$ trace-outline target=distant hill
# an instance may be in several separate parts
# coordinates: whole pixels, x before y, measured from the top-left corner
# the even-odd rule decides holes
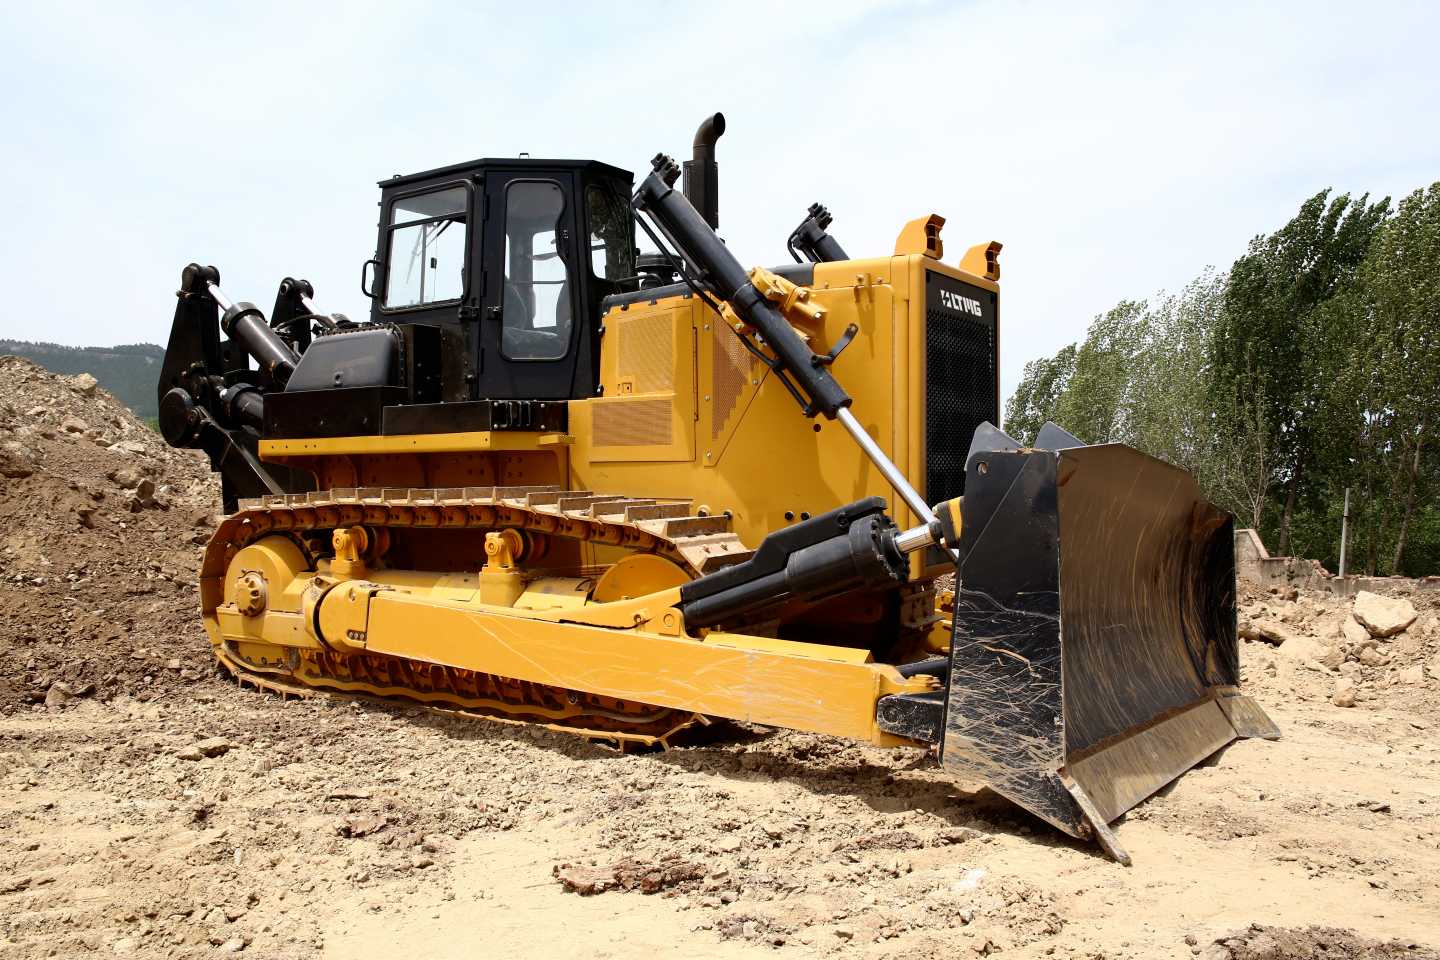
[[[0,339],[0,355],[16,355],[29,359],[55,374],[70,375],[87,372],[94,376],[100,385],[142,418],[152,419],[158,416],[156,388],[165,348],[149,343],[120,345],[111,347],[72,347],[49,343]]]

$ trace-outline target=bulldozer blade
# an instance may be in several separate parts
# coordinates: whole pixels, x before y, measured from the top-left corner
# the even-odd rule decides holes
[[[1278,731],[1260,707],[1238,691],[1233,518],[1204,499],[1190,474],[1124,445],[1109,444],[1045,450],[974,450],[968,460],[941,759],[945,769],[982,782],[1070,835],[1097,838],[1117,859],[1126,860],[1107,825],[1131,807],[1239,737],[1278,737]]]
[[[983,422],[975,429],[967,456],[967,460],[978,452],[1005,451],[1018,451],[1023,447],[1020,443],[988,422]]]
[[[1087,446],[1084,442],[1059,426],[1052,422],[1048,421],[1040,428],[1035,440],[1034,447],[1041,450],[1056,451],[1064,449]]]

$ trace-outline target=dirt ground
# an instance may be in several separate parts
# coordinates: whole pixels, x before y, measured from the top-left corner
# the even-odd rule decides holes
[[[1121,868],[976,787],[942,777],[920,751],[883,751],[815,735],[725,726],[714,743],[657,754],[622,755],[544,730],[393,706],[280,698],[237,688],[213,676],[189,581],[216,502],[203,460],[168,449],[94,384],[52,377],[23,361],[0,359],[0,936],[0,959],[84,956],[449,957],[815,956],[1181,958],[1440,958],[1440,593],[1410,593],[1418,617],[1404,632],[1375,642],[1356,633],[1347,602],[1247,589],[1242,604],[1244,682],[1284,730],[1281,742],[1239,742],[1132,811],[1116,827],[1136,864]]]

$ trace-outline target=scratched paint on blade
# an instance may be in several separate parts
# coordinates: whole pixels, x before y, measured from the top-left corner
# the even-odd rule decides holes
[[[1082,817],[1056,775],[1064,761],[1057,517],[1055,510],[1055,462],[1052,454],[986,453],[987,470],[972,472],[965,503],[964,529],[974,532],[957,579],[950,680],[941,763],[956,773],[977,779],[1069,833],[1082,832]]]
[[[1086,771],[1117,782],[1087,785],[1111,817],[1154,791],[1224,740],[1218,728],[1168,740],[1155,725],[1238,681],[1234,612],[1233,536],[1230,518],[1203,499],[1189,474],[1128,447],[1107,444],[1060,452],[984,452],[973,458],[965,502],[963,563],[958,571],[951,672],[942,757],[945,768],[976,778],[1072,834],[1086,831],[1085,819],[1055,774],[1104,749],[1109,760],[1086,763]]]

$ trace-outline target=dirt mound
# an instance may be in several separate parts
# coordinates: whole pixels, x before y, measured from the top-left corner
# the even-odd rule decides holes
[[[1254,925],[1247,930],[1219,939],[1202,955],[1205,960],[1387,960],[1403,958],[1414,960],[1440,960],[1440,953],[1403,940],[1378,941],[1359,936],[1352,931],[1318,926],[1294,929]]]
[[[218,508],[214,481],[201,454],[174,450],[86,374],[62,378],[18,357],[0,357],[0,602],[7,614],[0,622],[0,711],[47,701],[53,708],[88,695],[109,698],[124,691],[143,699],[168,686],[198,677],[208,666],[208,655],[197,631],[193,582],[200,546],[208,538],[212,515]]]

